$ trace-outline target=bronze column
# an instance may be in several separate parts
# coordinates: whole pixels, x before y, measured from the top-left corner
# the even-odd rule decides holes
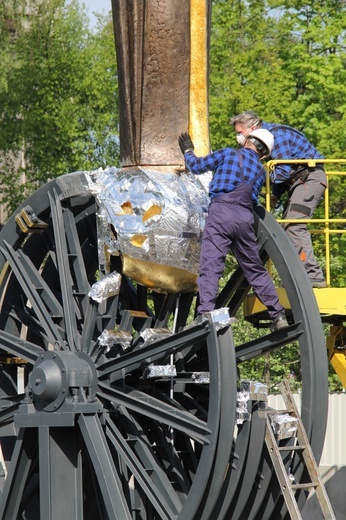
[[[209,152],[208,113],[208,52],[209,48],[210,0],[112,0],[112,7],[119,79],[121,167],[134,166],[175,166],[182,163],[182,157],[177,142],[178,135],[187,129],[193,137],[198,155]]]

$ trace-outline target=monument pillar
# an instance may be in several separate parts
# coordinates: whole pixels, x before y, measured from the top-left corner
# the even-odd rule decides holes
[[[208,64],[211,0],[112,0],[112,7],[119,82],[120,142],[121,167],[134,166],[174,166],[182,164],[182,156],[176,141],[182,131],[189,131],[194,141],[197,155],[209,153],[208,106]]]

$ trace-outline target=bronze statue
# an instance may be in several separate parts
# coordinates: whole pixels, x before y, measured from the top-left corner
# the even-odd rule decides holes
[[[137,282],[158,292],[195,292],[199,265],[200,240],[209,201],[203,185],[191,175],[178,173],[183,169],[183,161],[177,141],[178,136],[185,128],[193,136],[197,152],[206,154],[209,150],[207,91],[210,0],[112,0],[112,5],[118,67],[120,107],[120,169],[112,168],[90,177],[90,186],[99,204],[99,233],[101,245],[100,255],[106,255],[119,254],[122,260],[122,272]]]
[[[156,166],[181,164],[181,154],[177,144],[177,136],[185,129],[193,136],[197,154],[209,153],[208,114],[207,94],[208,90],[208,68],[209,34],[211,0],[112,0],[113,17],[119,79],[120,113],[121,166],[145,165]]]

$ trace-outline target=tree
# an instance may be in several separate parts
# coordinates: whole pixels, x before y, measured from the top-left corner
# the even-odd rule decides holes
[[[5,26],[6,20],[11,19],[14,29],[8,48],[2,50],[8,57],[11,53],[11,67],[7,67],[5,73],[5,84],[0,84],[0,102],[2,109],[2,129],[0,141],[0,153],[4,159],[0,174],[3,200],[12,211],[23,198],[49,179],[70,172],[83,169],[89,170],[116,164],[118,160],[117,84],[115,48],[111,18],[100,19],[98,31],[90,33],[86,16],[76,0],[67,3],[63,0],[33,1],[18,0],[14,3],[5,3],[9,7],[1,11],[1,27]],[[16,159],[21,152],[22,158],[19,168]],[[18,182],[25,174],[25,184]],[[11,183],[7,182],[11,171]]]
[[[346,116],[345,96],[346,92],[346,39],[346,8],[343,0],[307,1],[257,0],[250,2],[243,0],[213,0],[210,71],[210,120],[213,148],[229,144],[229,117],[247,109],[254,109],[264,119],[293,125],[305,132],[308,137],[328,157],[342,157],[346,149],[346,135],[344,131]]]
[[[283,73],[284,64],[278,53],[280,33],[277,20],[271,14],[271,10],[266,1],[262,0],[256,0],[250,3],[243,0],[213,0],[210,63],[210,120],[212,145],[214,149],[227,145],[236,145],[235,137],[228,124],[230,117],[246,109],[252,109],[276,119],[281,119],[290,112],[290,93],[293,94],[294,86],[292,79]]]

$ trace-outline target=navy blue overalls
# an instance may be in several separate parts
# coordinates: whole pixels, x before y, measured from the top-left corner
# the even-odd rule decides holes
[[[237,260],[254,292],[261,302],[267,307],[270,319],[274,319],[284,310],[280,303],[273,283],[260,258],[254,230],[254,217],[252,211],[252,184],[258,179],[259,175],[252,179],[246,180],[244,178],[241,154],[238,154],[241,171],[241,184],[231,192],[214,197],[210,205],[202,240],[200,262],[200,269],[198,281],[200,303],[197,310],[198,314],[214,310],[218,289],[219,280],[223,273],[227,254],[230,249]]]

